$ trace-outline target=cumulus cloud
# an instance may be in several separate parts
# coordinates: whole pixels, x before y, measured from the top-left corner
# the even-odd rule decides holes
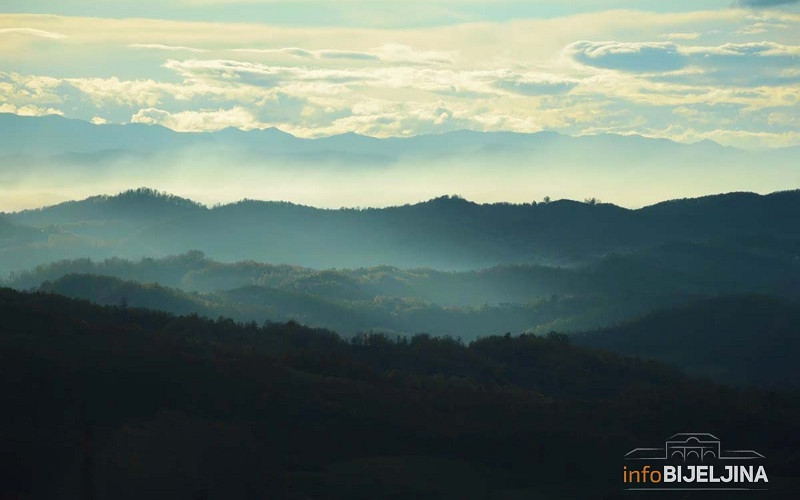
[[[23,116],[43,116],[56,114],[57,115],[61,115],[65,114],[61,110],[51,107],[42,107],[28,104],[28,105],[17,106],[10,103],[0,103],[0,113],[11,113]]]
[[[117,105],[140,106],[154,106],[160,103],[165,95],[180,96],[188,89],[181,89],[179,85],[165,83],[152,80],[122,80],[116,77],[108,78],[67,78],[63,82],[75,88],[98,104],[112,103]]]
[[[174,113],[154,108],[141,109],[131,117],[131,123],[140,123],[161,125],[182,132],[202,132],[218,130],[229,127],[234,127],[246,130],[258,127],[250,111],[241,107],[235,107],[230,109],[181,111]]]
[[[57,109],[64,105],[68,94],[63,81],[56,78],[44,76],[25,76],[15,73],[6,73],[0,72],[0,101],[9,106],[14,106],[27,109]]]

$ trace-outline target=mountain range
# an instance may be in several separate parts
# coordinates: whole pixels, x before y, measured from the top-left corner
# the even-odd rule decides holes
[[[4,210],[35,207],[37,199],[61,201],[100,192],[116,192],[132,185],[148,185],[212,203],[236,201],[237,197],[278,199],[331,208],[346,206],[385,206],[432,198],[443,193],[455,193],[485,202],[500,201],[526,202],[545,198],[601,198],[628,206],[646,206],[658,200],[717,192],[751,190],[763,193],[800,186],[800,172],[796,166],[800,147],[751,151],[722,146],[708,140],[690,144],[640,136],[607,134],[568,136],[552,132],[522,133],[461,130],[435,135],[376,138],[349,133],[312,139],[296,137],[276,129],[244,131],[232,128],[208,133],[177,132],[160,126],[139,124],[101,125],[55,116],[27,117],[0,113],[0,199],[5,199]]]
[[[389,265],[401,267],[431,267],[446,270],[461,270],[520,263],[571,265],[588,262],[615,253],[625,253],[675,242],[702,243],[726,241],[729,246],[759,248],[765,259],[777,251],[794,263],[800,230],[796,222],[800,209],[800,191],[779,192],[764,196],[748,193],[735,193],[666,202],[635,210],[610,205],[563,200],[534,204],[479,204],[457,197],[445,196],[417,204],[376,209],[321,209],[282,202],[243,201],[209,208],[189,200],[141,188],[113,196],[98,196],[39,209],[0,214],[0,273],[6,274],[63,258],[161,257],[198,249],[210,257],[225,262],[251,260],[319,268]]]

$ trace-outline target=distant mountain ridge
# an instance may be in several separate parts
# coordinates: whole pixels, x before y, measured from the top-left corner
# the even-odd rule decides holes
[[[230,127],[214,132],[178,132],[162,126],[136,123],[100,125],[56,115],[37,117],[22,116],[10,113],[0,113],[0,145],[4,154],[26,154],[34,151],[39,154],[66,153],[84,153],[94,151],[150,151],[169,145],[179,148],[205,143],[212,147],[227,143],[262,150],[301,147],[309,153],[331,151],[358,150],[366,154],[381,155],[400,151],[413,155],[423,149],[433,148],[442,150],[456,146],[473,150],[504,145],[525,144],[536,148],[552,147],[565,143],[595,144],[610,140],[617,145],[645,143],[657,150],[674,146],[680,146],[696,150],[708,148],[717,152],[733,149],[708,140],[685,144],[662,138],[649,138],[638,135],[605,134],[581,136],[569,136],[551,131],[529,133],[509,132],[484,132],[464,129],[435,134],[401,137],[377,138],[350,132],[313,139],[298,137],[275,128],[257,129],[246,131]]]
[[[0,158],[22,159],[27,158],[58,160],[67,163],[100,164],[128,156],[150,159],[160,154],[172,158],[190,149],[202,156],[212,155],[257,161],[272,160],[294,163],[312,164],[321,161],[344,165],[383,165],[395,163],[403,159],[418,161],[450,157],[463,159],[476,158],[520,158],[534,165],[562,164],[569,165],[616,162],[633,163],[638,168],[665,160],[680,172],[687,164],[702,165],[713,170],[745,163],[749,165],[778,164],[800,157],[800,146],[760,151],[741,150],[706,139],[692,143],[682,143],[667,139],[630,134],[622,135],[609,133],[571,136],[552,131],[526,133],[514,132],[491,132],[462,129],[435,134],[378,138],[350,132],[315,138],[298,137],[275,128],[244,130],[228,128],[212,132],[178,132],[162,126],[136,123],[100,125],[54,115],[31,117],[0,112]]]
[[[613,252],[626,252],[672,242],[699,242],[717,239],[800,239],[800,190],[763,195],[736,193],[673,201],[633,210],[610,205],[563,200],[536,204],[478,204],[456,197],[445,196],[417,204],[377,209],[321,209],[288,203],[245,201],[210,208],[189,200],[142,188],[114,196],[105,196],[2,215],[11,226],[0,226],[1,273],[26,269],[45,262],[78,257],[161,257],[198,249],[214,259],[229,262],[246,260],[320,268],[390,265],[401,267],[430,267],[442,269],[472,269],[502,264],[526,263],[560,265],[588,262]]]
[[[98,125],[56,116],[34,117],[0,114],[0,211],[32,207],[32,199],[67,200],[103,192],[118,192],[130,186],[147,185],[182,194],[210,203],[229,202],[242,198],[288,199],[300,203],[326,207],[361,206],[383,207],[432,198],[443,193],[457,193],[475,200],[526,202],[548,198],[601,199],[632,207],[646,206],[658,200],[716,192],[753,191],[763,193],[800,187],[800,147],[754,151],[722,146],[709,140],[688,144],[662,138],[607,134],[570,136],[548,131],[528,133],[457,130],[434,135],[377,138],[350,133],[316,138],[299,138],[276,129],[251,130],[225,129],[214,132],[178,132],[154,124]]]

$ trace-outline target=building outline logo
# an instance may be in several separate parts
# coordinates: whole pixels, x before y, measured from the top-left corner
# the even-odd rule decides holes
[[[636,448],[628,452],[625,456],[625,460],[671,460],[680,459],[683,463],[693,458],[703,462],[711,459],[726,460],[751,460],[766,459],[764,455],[754,450],[721,450],[720,439],[709,433],[677,433],[666,440],[663,448]]]

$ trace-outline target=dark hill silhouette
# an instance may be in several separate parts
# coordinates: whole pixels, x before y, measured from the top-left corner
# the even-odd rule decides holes
[[[181,217],[199,211],[207,211],[206,207],[190,200],[147,188],[137,188],[113,196],[103,195],[93,196],[83,200],[65,202],[54,206],[14,213],[13,218],[20,223],[37,226],[60,225],[94,222],[153,224],[163,218]]]
[[[643,208],[639,211],[662,230],[671,234],[680,234],[687,238],[705,238],[709,233],[709,228],[714,227],[714,234],[725,235],[741,234],[743,231],[751,234],[787,234],[788,225],[798,216],[798,191],[780,191],[765,197],[752,193],[741,192],[707,196],[691,199],[671,200]],[[794,231],[788,232],[792,234],[798,234]]]
[[[252,285],[202,294],[186,292],[152,283],[142,283],[122,280],[114,277],[83,274],[67,274],[53,281],[45,281],[36,290],[92,301],[97,304],[151,309],[176,314],[196,314],[209,318],[225,316],[241,321],[297,321],[316,327],[332,328],[349,337],[365,332],[388,332],[407,335],[424,332],[439,335],[449,335],[470,339],[490,333],[533,331],[549,331],[553,324],[581,328],[611,323],[622,318],[636,316],[648,310],[648,304],[632,303],[617,307],[602,297],[581,297],[545,300],[524,304],[508,304],[474,307],[448,307],[410,297],[377,296],[367,298],[346,298],[334,292],[323,295],[310,291]]]
[[[466,269],[513,263],[570,264],[586,262],[612,252],[627,252],[673,241],[704,241],[722,238],[800,238],[800,226],[794,222],[800,213],[800,190],[761,195],[736,193],[698,199],[679,200],[633,211],[608,204],[583,203],[566,200],[535,204],[477,204],[455,197],[441,197],[423,203],[378,209],[349,209],[327,210],[281,202],[246,201],[209,208],[184,199],[142,188],[115,196],[99,197],[4,215],[6,219],[19,225],[60,231],[70,242],[61,248],[57,240],[44,247],[2,249],[7,255],[0,272],[24,269],[48,261],[61,249],[61,257],[158,257],[197,249],[220,261],[254,260],[317,267],[361,267],[387,264],[402,267],[433,267],[443,269]]]
[[[453,272],[422,268],[405,269],[389,266],[318,270],[306,267],[260,263],[252,260],[230,263],[216,261],[197,251],[159,259],[61,260],[12,275],[5,283],[20,289],[37,288],[44,282],[60,285],[63,276],[73,274],[105,276],[146,284],[153,283],[176,289],[173,293],[199,292],[205,295],[192,299],[192,311],[213,316],[224,314],[244,320],[299,319],[311,325],[333,327],[345,334],[374,329],[411,333],[423,331],[472,338],[487,331],[537,332],[593,329],[637,317],[647,312],[706,297],[735,294],[759,293],[800,300],[800,238],[767,233],[691,241],[674,241],[625,252],[615,252],[573,267],[556,267],[530,264],[506,264],[477,270]],[[57,255],[65,247],[77,252],[115,251],[115,247],[88,247],[69,239],[68,229],[48,229],[49,233],[35,233],[42,242],[34,246],[10,247],[5,253],[20,255],[17,265],[35,249]],[[244,229],[264,221],[244,219],[251,208],[269,206],[279,218],[300,208],[308,212],[307,220],[361,216],[360,211],[324,211],[280,203],[246,202],[228,207],[232,212],[243,210],[245,215],[234,215]],[[95,283],[92,276],[71,279],[87,281],[76,289],[66,285],[60,292],[104,303],[116,304],[124,296],[118,283]],[[268,251],[296,249],[299,243],[315,250],[319,235],[298,235],[305,239],[298,242],[286,235],[252,235],[242,229],[233,230],[218,229],[231,237],[258,239]],[[518,207],[486,207],[451,198],[432,201],[457,210],[491,208],[513,209]],[[150,298],[141,305],[182,313],[188,309],[166,306],[173,302]],[[82,231],[105,229],[104,222],[79,226]],[[177,201],[194,213],[205,213],[209,209]],[[135,231],[128,241],[148,251]],[[170,207],[173,203],[155,198],[154,207]],[[336,247],[332,244],[323,250],[328,256]],[[176,227],[174,237],[183,234]],[[320,230],[327,230],[318,220]]]
[[[178,314],[197,314],[209,318],[228,316],[240,321],[280,321],[295,320],[312,326],[332,328],[349,337],[368,331],[398,332],[408,334],[423,332],[469,339],[505,332],[573,330],[592,325],[603,325],[638,316],[649,310],[659,309],[634,321],[596,331],[573,334],[574,343],[662,361],[690,373],[729,384],[800,388],[800,372],[796,360],[800,358],[800,302],[762,295],[736,295],[696,300],[670,309],[670,304],[685,300],[686,296],[657,297],[650,301],[631,298],[592,296],[554,298],[530,303],[474,307],[446,307],[412,298],[380,296],[348,299],[335,292],[320,296],[318,285],[327,282],[325,277],[313,277],[313,285],[301,277],[296,283],[307,288],[286,287],[282,288],[252,285],[204,294],[190,293],[149,283],[138,283],[105,276],[69,274],[54,281],[44,282],[38,290],[92,301],[98,304],[152,309]]]
[[[607,349],[625,354],[660,360],[694,374],[712,378],[716,380],[743,385],[750,384],[766,387],[800,387],[800,371],[798,363],[800,356],[800,303],[761,295],[739,295],[697,301],[675,308],[654,312],[637,321],[592,332],[577,334],[572,337],[577,344]]]
[[[0,494],[4,498],[76,498],[91,496],[125,499],[274,498],[374,499],[379,498],[529,498],[533,496],[626,499],[619,476],[624,453],[635,447],[660,441],[673,430],[708,428],[731,443],[743,437],[769,459],[769,489],[758,498],[789,498],[793,491],[800,399],[789,393],[738,390],[687,377],[663,365],[573,345],[562,336],[494,336],[465,345],[451,339],[422,336],[400,340],[371,334],[346,342],[330,331],[309,329],[295,323],[259,325],[176,316],[137,309],[98,306],[49,294],[24,294],[0,288],[0,356],[3,384],[0,394],[0,469],[4,474]]]

